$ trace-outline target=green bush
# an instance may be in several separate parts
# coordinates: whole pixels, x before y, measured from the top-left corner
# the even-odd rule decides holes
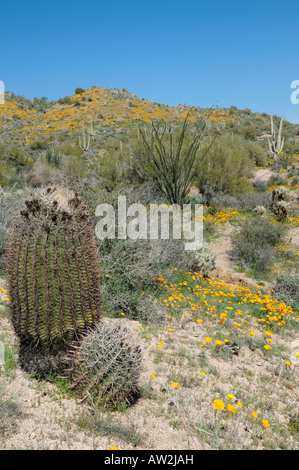
[[[277,277],[275,285],[273,288],[273,292],[275,296],[279,301],[284,302],[288,305],[292,306],[297,312],[299,309],[299,275],[282,274]]]
[[[99,248],[99,252],[101,257],[103,278],[102,295],[103,307],[108,314],[113,316],[117,313],[123,312],[131,318],[140,320],[151,321],[156,314],[152,317],[144,311],[143,307],[140,307],[140,292],[151,293],[154,282],[154,278],[165,272],[172,266],[183,267],[185,262],[184,245],[180,240],[106,240]]]
[[[75,94],[81,94],[85,92],[86,90],[80,87],[77,87],[75,90]]]
[[[39,141],[35,141],[30,144],[30,148],[33,150],[44,150],[48,147],[47,146],[46,142]]]
[[[0,272],[4,266],[4,262],[6,247],[8,240],[9,235],[17,210],[21,205],[26,196],[27,192],[26,190],[20,190],[13,192],[5,191],[0,187]]]
[[[253,161],[254,161],[255,165],[260,166],[265,166],[267,162],[267,152],[263,149],[259,143],[251,141],[246,141],[244,144],[244,148],[248,154],[249,158]]]
[[[70,148],[66,145],[52,148],[42,152],[35,162],[30,172],[30,180],[34,185],[39,186],[49,184],[56,184],[65,186],[70,184],[76,180],[83,177],[84,173],[84,164],[80,149],[74,148]],[[64,149],[68,152],[69,153],[64,153]]]
[[[254,163],[246,151],[239,144],[239,139],[231,138],[222,138],[216,141],[210,150],[207,157],[198,170],[195,184],[204,195],[208,195],[209,199],[217,193],[226,193],[233,194],[247,193],[253,190],[252,184],[250,183],[249,178],[251,171],[254,167]],[[205,152],[210,143],[206,143],[202,148],[202,152]]]
[[[283,225],[270,221],[268,218],[256,217],[254,218],[245,220],[240,227],[238,232],[233,234],[231,238],[233,251],[233,257],[238,260],[243,267],[252,269],[258,273],[265,273],[271,265],[274,259],[275,247],[281,240],[285,230]]]

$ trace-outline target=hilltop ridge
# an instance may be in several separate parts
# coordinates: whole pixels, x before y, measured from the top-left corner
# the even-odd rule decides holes
[[[86,124],[92,122],[93,127],[98,131],[98,135],[104,139],[113,131],[126,132],[139,123],[149,123],[153,120],[181,121],[186,117],[186,112],[190,112],[190,120],[198,119],[206,113],[207,109],[180,103],[178,106],[171,106],[140,98],[124,89],[110,89],[98,87],[94,87],[71,96],[67,96],[56,101],[48,102],[45,97],[30,100],[10,92],[5,93],[6,99],[4,105],[0,106],[0,127],[1,144],[24,142],[28,144],[36,140],[43,140],[49,142],[53,133],[62,133],[68,136],[77,135],[83,120]],[[242,123],[259,126],[260,134],[266,133],[269,128],[270,119],[267,114],[252,113],[249,109],[239,110],[234,106],[230,108],[214,108],[209,118],[209,122],[221,129],[229,124],[231,128],[240,126]],[[286,126],[294,131],[297,127],[289,122]]]

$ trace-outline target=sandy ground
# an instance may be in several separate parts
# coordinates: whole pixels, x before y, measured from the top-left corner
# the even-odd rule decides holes
[[[253,182],[261,181],[262,182],[266,182],[270,179],[273,174],[273,171],[269,168],[260,168],[254,172],[252,179]]]
[[[229,284],[253,287],[255,287],[257,284],[256,280],[248,277],[243,273],[239,273],[234,270],[234,266],[231,260],[230,254],[232,250],[231,239],[231,235],[234,229],[234,227],[228,222],[219,229],[219,236],[209,244],[216,253],[216,269],[211,272],[211,277],[220,279]],[[270,283],[264,282],[264,287],[268,289],[270,287]]]
[[[0,406],[1,413],[1,403],[10,403],[14,408],[15,417],[12,425],[8,427],[8,432],[0,435],[0,449],[8,450],[15,449],[19,450],[28,449],[62,449],[69,450],[73,449],[88,450],[92,449],[105,450],[112,446],[127,450],[134,449],[183,449],[194,448],[194,444],[190,443],[187,432],[173,429],[163,417],[166,405],[160,405],[151,400],[144,399],[140,400],[125,413],[117,412],[106,412],[96,417],[90,404],[78,403],[75,399],[64,396],[55,385],[44,381],[39,382],[35,379],[30,377],[17,366],[11,375],[1,377],[0,390],[1,397]],[[144,369],[140,379],[140,383],[149,383],[151,372],[156,369],[148,352],[156,345],[153,337],[153,344],[143,345],[143,357]],[[17,345],[17,339],[14,334],[10,321],[6,318],[0,318],[0,333],[5,333],[5,344],[10,346]],[[135,335],[139,334],[139,322],[123,319]],[[163,381],[158,377],[153,386],[158,390],[160,382],[162,387]],[[4,283],[0,281],[2,288]]]

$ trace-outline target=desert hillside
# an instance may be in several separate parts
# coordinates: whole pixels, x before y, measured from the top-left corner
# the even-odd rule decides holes
[[[74,94],[51,102],[44,98],[31,100],[7,91],[0,115],[0,449],[121,449],[214,450],[227,449],[258,450],[297,449],[299,436],[298,393],[299,338],[298,331],[299,293],[299,126],[273,116],[235,107],[210,109],[184,104],[173,107],[141,98],[125,90],[94,87],[87,90],[77,88]],[[196,223],[195,206],[203,205],[203,247],[195,251],[184,250],[184,239],[97,239],[95,229],[98,219],[96,208],[100,203],[117,207],[119,195],[125,196],[128,204],[140,203],[148,214],[151,204],[189,206]],[[101,337],[85,364],[74,362],[79,371],[73,380],[66,366],[55,374],[55,365],[70,347],[82,351],[83,338],[94,331],[96,322],[111,333],[103,347]],[[46,366],[39,361],[39,354],[47,358]],[[124,326],[124,341],[117,338]]]

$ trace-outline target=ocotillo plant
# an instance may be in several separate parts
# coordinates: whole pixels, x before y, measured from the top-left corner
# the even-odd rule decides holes
[[[270,152],[273,157],[274,161],[274,166],[277,167],[278,161],[278,156],[282,151],[284,143],[284,137],[282,140],[281,135],[283,119],[283,115],[281,118],[278,134],[276,138],[276,133],[274,128],[273,117],[271,112],[271,140],[269,137],[268,140],[269,148]]]
[[[195,175],[214,141],[210,145],[202,156],[197,159],[197,155],[207,122],[207,118],[197,125],[195,132],[189,145],[186,149],[183,148],[185,141],[189,115],[187,114],[177,139],[175,139],[174,130],[172,126],[163,121],[157,124],[152,121],[152,133],[148,139],[146,129],[139,129],[146,152],[146,161],[143,162],[143,173],[145,168],[149,168],[146,171],[155,182],[159,190],[167,199],[172,204],[183,204],[191,186]]]
[[[21,366],[30,373],[37,372],[45,376],[50,373],[60,371],[63,367],[62,356],[72,342],[78,339],[79,335],[99,320],[100,312],[100,283],[99,264],[92,227],[86,207],[73,192],[62,188],[49,187],[36,191],[26,202],[17,219],[8,245],[6,266],[11,304],[11,316],[14,329],[20,340],[19,358]]]
[[[79,346],[73,348],[69,354],[70,366],[69,372],[70,386],[79,396],[82,400],[86,399],[90,399],[95,406],[117,405],[120,402],[131,404],[137,392],[138,379],[141,371],[141,352],[140,347],[133,338],[131,331],[121,324],[111,325],[113,326],[98,324],[94,329],[84,336]]]

